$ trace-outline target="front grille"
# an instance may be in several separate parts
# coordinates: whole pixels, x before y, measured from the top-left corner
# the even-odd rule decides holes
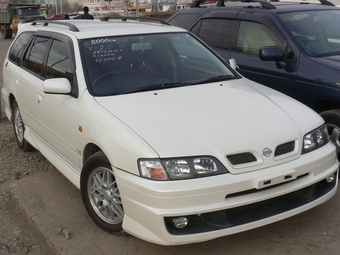
[[[257,158],[252,152],[241,152],[243,153],[238,153],[227,155],[226,157],[230,164],[237,168],[243,167],[243,164],[255,163],[261,164],[262,160]],[[291,141],[278,145],[276,148],[274,153],[274,157],[276,157],[284,155],[295,151],[295,141]]]
[[[282,144],[278,146],[277,147],[274,154],[275,157],[278,156],[294,151],[295,147],[295,141],[290,141],[292,142],[289,142]]]
[[[251,153],[247,152],[248,153],[241,153],[229,155],[227,155],[227,158],[232,165],[237,165],[249,163],[256,162],[257,160],[255,156]]]

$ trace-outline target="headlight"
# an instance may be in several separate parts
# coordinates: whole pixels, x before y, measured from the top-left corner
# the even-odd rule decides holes
[[[328,143],[329,139],[328,133],[327,129],[325,125],[322,126],[308,133],[304,136],[303,143],[302,154],[312,151]]]
[[[196,178],[215,175],[226,173],[228,173],[228,171],[216,158],[203,156],[201,157],[186,157],[182,158],[160,159],[140,159],[138,164],[140,170],[141,176],[151,179],[158,180],[174,180]]]

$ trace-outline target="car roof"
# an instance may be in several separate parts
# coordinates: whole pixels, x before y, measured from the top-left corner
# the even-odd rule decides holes
[[[251,9],[254,11],[259,10],[265,10],[279,13],[283,12],[309,10],[331,9],[338,8],[333,4],[326,0],[322,0],[319,2],[315,1],[311,2],[304,1],[298,2],[300,1],[276,1],[270,2],[258,0],[244,0],[233,2],[226,2],[222,0],[217,2],[218,3],[213,5],[211,4],[202,4],[195,7],[185,8],[179,12],[198,12],[196,13],[202,12],[223,11],[223,9],[228,10],[232,10]],[[221,5],[223,6],[219,6],[219,2]]]
[[[185,32],[186,30],[170,25],[165,21],[161,24],[154,22],[139,22],[134,18],[120,17],[119,21],[115,20],[67,20],[60,20],[56,21],[46,20],[38,20],[31,23],[25,24],[25,30],[36,31],[47,31],[60,32],[64,34],[72,34],[79,39],[100,37],[107,36],[129,35],[138,34],[160,33],[175,32]],[[148,19],[153,21],[156,19]]]
[[[223,12],[233,13],[237,14],[238,13],[244,12],[261,13],[261,15],[275,15],[283,13],[296,12],[302,11],[333,10],[340,10],[340,9],[330,2],[326,0],[322,0],[318,3],[314,2],[295,2],[291,1],[283,2],[269,2],[258,0],[244,0],[233,2],[225,2],[224,0],[220,0],[212,6],[211,4],[206,5],[204,4],[200,4],[203,0],[197,0],[188,8],[182,9],[167,20],[171,23],[177,26],[188,29],[193,25],[200,19],[206,17],[213,17],[209,14],[225,13]]]

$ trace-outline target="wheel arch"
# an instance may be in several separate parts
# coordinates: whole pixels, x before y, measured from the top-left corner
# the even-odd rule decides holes
[[[16,102],[16,100],[15,96],[11,93],[9,96],[9,106],[11,114],[10,120],[12,123],[13,119],[13,104],[15,100]]]
[[[327,101],[323,100],[325,101],[320,101],[316,102],[309,106],[311,108],[318,113],[319,113],[330,110],[336,109],[340,109],[340,103],[339,103],[332,101]]]
[[[83,153],[83,162],[83,166],[89,157],[97,152],[102,151],[102,149],[100,147],[93,143],[88,143],[85,147]]]

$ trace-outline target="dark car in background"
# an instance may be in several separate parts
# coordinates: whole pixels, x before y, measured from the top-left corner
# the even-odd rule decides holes
[[[323,0],[317,3],[246,1],[225,3],[221,0],[215,5],[198,5],[202,1],[198,0],[189,8],[183,9],[167,20],[172,24],[185,28],[198,36],[226,60],[233,58],[237,61],[239,71],[243,76],[282,92],[302,102],[320,114],[326,122],[331,139],[337,147],[339,159],[340,147],[340,57],[340,8],[336,7],[330,2]]]

